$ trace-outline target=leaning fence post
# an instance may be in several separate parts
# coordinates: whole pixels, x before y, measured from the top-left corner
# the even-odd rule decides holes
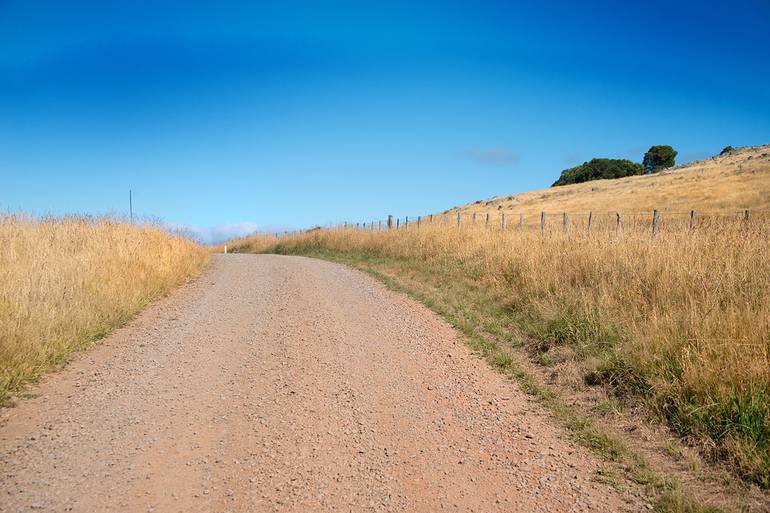
[[[620,212],[616,212],[616,238],[620,238],[621,234],[622,226],[621,214]]]
[[[656,209],[654,209],[653,213],[652,230],[652,234],[653,238],[657,236],[659,229],[659,211]]]
[[[565,211],[563,214],[563,229],[564,233],[567,233],[568,232],[568,228],[569,220],[568,215]]]
[[[589,211],[588,222],[588,232],[590,233],[592,225],[592,211]]]
[[[506,224],[505,216],[505,212],[501,213],[501,230],[505,231],[505,222]]]
[[[540,225],[541,233],[544,233],[546,219],[546,215],[545,211],[541,211],[541,216]]]
[[[696,209],[695,211],[694,209],[690,211],[690,215],[689,228],[691,232],[695,229]]]

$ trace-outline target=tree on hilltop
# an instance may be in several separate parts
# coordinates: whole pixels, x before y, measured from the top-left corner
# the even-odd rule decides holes
[[[644,168],[647,173],[655,173],[675,165],[675,158],[678,152],[670,146],[666,145],[655,145],[650,148],[644,156],[643,163]]]
[[[587,182],[592,180],[621,178],[627,176],[640,175],[644,174],[644,168],[640,164],[624,159],[595,158],[578,166],[564,170],[557,181],[552,186],[556,186]]]

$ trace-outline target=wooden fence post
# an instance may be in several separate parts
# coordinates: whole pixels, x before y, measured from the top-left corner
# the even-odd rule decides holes
[[[387,226],[388,230],[392,229],[393,223],[393,217],[392,215],[388,215],[387,222]]]
[[[659,222],[660,218],[659,215],[659,211],[655,208],[653,212],[652,229],[652,235],[654,239],[657,235],[659,230]]]
[[[690,215],[689,228],[691,232],[695,229],[696,209],[695,211],[694,209],[690,211]]]
[[[457,214],[457,226],[460,227],[461,218],[461,214],[459,211]]]
[[[563,214],[563,229],[564,233],[567,233],[568,232],[569,220],[568,215],[565,211]]]
[[[408,216],[406,216],[405,219],[404,228],[408,228],[409,220]]]
[[[378,223],[378,231],[381,231],[382,227],[382,220],[379,220]]]
[[[421,216],[418,216],[417,219],[417,226],[419,229],[421,221]]]
[[[743,218],[744,222],[748,223],[750,218],[750,213],[749,209],[745,209]]]
[[[476,217],[476,213],[474,212],[473,211],[472,216],[471,224],[474,224],[475,226]]]
[[[505,225],[506,221],[505,216],[505,212],[501,213],[501,230],[503,230],[504,231],[506,226]]]
[[[545,211],[541,211],[541,217],[540,224],[541,234],[545,233],[544,232],[546,220],[546,215]]]
[[[488,211],[486,214],[485,225],[485,227],[488,227],[489,223],[490,215]]]
[[[519,229],[520,231],[523,230],[524,224],[524,214],[522,213],[520,213],[519,220]]]
[[[622,224],[621,212],[616,212],[616,238],[621,238]]]
[[[588,222],[588,227],[587,229],[589,233],[590,233],[592,225],[592,211],[589,211]]]

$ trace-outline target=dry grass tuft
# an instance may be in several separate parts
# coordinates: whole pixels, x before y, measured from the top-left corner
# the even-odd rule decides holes
[[[38,220],[23,216],[0,216],[0,403],[5,402],[26,383],[37,379],[42,373],[67,361],[73,353],[87,346],[130,318],[147,304],[201,271],[207,261],[207,253],[196,244],[152,226],[135,227],[119,221],[73,217]]]
[[[566,347],[588,383],[604,386],[617,396],[642,400],[682,436],[713,448],[712,454],[734,464],[741,474],[766,487],[770,486],[770,262],[769,258],[770,218],[757,211],[746,224],[738,212],[729,217],[700,217],[695,231],[690,231],[688,220],[664,219],[658,237],[651,237],[649,217],[626,216],[619,238],[612,219],[596,219],[591,232],[574,222],[564,234],[560,219],[543,235],[536,226],[501,230],[499,224],[485,228],[481,223],[458,228],[452,220],[388,231],[325,229],[285,238],[257,237],[230,243],[239,251],[344,255],[379,260],[409,276],[425,276],[448,291],[457,290],[454,302],[467,308],[494,308],[500,324],[529,350],[549,355]],[[486,297],[487,307],[473,298]]]

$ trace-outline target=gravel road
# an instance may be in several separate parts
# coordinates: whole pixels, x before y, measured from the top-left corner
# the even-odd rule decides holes
[[[433,511],[520,512],[613,511],[635,509],[617,491],[592,479],[600,463],[578,447],[523,393],[470,352],[455,331],[422,305],[389,290],[362,273],[331,263],[298,257],[229,255],[215,257],[213,267],[200,279],[144,311],[141,315],[33,389],[35,396],[0,412],[0,511],[153,512],[214,512]]]

